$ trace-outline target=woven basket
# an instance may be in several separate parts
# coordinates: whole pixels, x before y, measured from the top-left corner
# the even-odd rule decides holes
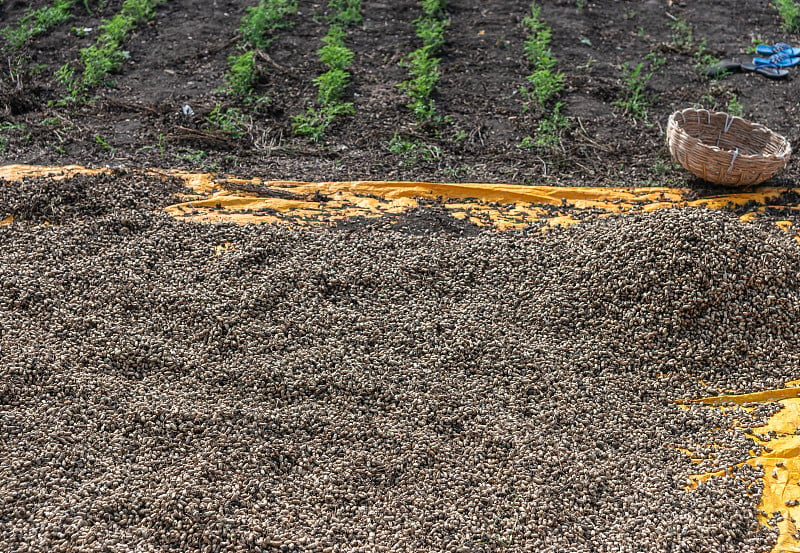
[[[667,126],[667,144],[674,160],[697,177],[718,185],[741,186],[754,185],[769,179],[785,167],[791,154],[791,146],[786,138],[763,126],[723,112],[711,112],[707,110],[688,108],[674,113],[670,116]]]

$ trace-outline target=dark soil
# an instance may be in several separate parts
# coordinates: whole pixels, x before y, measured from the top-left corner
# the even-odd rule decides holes
[[[0,134],[4,163],[179,167],[295,180],[389,179],[587,185],[697,184],[690,176],[672,164],[665,146],[664,125],[671,112],[694,105],[731,111],[731,105],[740,104],[744,117],[762,123],[797,143],[798,80],[772,81],[748,72],[714,80],[702,76],[697,53],[745,61],[752,56],[753,41],[774,42],[796,39],[781,30],[778,12],[765,0],[674,2],[661,0],[608,2],[563,0],[541,0],[541,17],[553,28],[552,50],[566,79],[562,100],[571,125],[561,133],[561,146],[550,152],[520,148],[523,137],[534,135],[542,114],[525,108],[520,90],[531,70],[522,54],[529,0],[448,0],[446,14],[450,21],[442,51],[441,79],[435,98],[437,112],[448,120],[436,125],[417,123],[397,85],[408,76],[400,60],[420,45],[411,22],[421,13],[417,0],[364,1],[364,22],[351,29],[347,44],[356,54],[346,100],[354,102],[357,113],[336,123],[320,143],[294,136],[291,117],[304,111],[317,93],[312,81],[323,70],[315,53],[326,30],[326,2],[300,1],[300,11],[258,59],[260,76],[255,92],[270,99],[256,109],[220,92],[228,56],[237,52],[237,30],[247,5],[255,2],[172,0],[159,7],[155,19],[135,31],[125,46],[131,57],[108,85],[92,91],[93,100],[59,107],[65,91],[53,76],[59,65],[78,60],[80,50],[96,38],[99,23],[118,12],[122,1],[76,3],[75,18],[13,52],[5,52],[0,79],[0,110],[5,120]],[[652,57],[664,60],[644,89],[649,103],[647,120],[635,119],[614,103],[625,96],[624,68],[643,62],[645,73],[653,69]],[[247,122],[245,132],[235,138],[212,126],[206,118],[216,105],[241,109]],[[50,2],[9,0],[0,3],[0,22],[13,25],[29,6],[38,7]],[[387,143],[395,136],[418,143],[425,155],[391,154]],[[798,162],[792,161],[782,183],[793,185]],[[78,37],[71,28],[94,28],[86,37]],[[195,116],[180,115],[184,104],[191,106]]]

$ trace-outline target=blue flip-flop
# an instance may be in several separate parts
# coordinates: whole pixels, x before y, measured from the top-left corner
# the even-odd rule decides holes
[[[753,57],[753,63],[758,66],[787,67],[792,67],[800,63],[800,57],[794,56],[787,52],[779,52],[781,53],[774,54],[767,58]]]
[[[800,56],[800,48],[794,47],[787,43],[784,42],[780,42],[773,45],[768,45],[764,44],[756,46],[756,52],[759,54],[771,56],[771,55],[785,52],[794,57]]]

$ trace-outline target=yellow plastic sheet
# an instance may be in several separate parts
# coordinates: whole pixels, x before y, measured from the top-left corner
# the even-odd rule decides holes
[[[756,207],[741,218],[745,221],[757,216],[786,189],[775,187],[763,187],[691,199],[689,189],[661,187],[626,188],[529,186],[513,184],[405,182],[392,181],[307,182],[236,178],[232,176],[174,170],[144,169],[139,172],[175,177],[183,180],[190,192],[165,211],[179,219],[201,222],[270,223],[281,222],[299,225],[330,223],[354,217],[375,217],[401,213],[435,199],[456,218],[499,229],[520,228],[540,220],[551,226],[575,224],[585,212],[607,215],[638,210],[647,212],[663,208],[702,206],[714,209],[751,203]],[[27,177],[49,176],[54,178],[113,171],[107,168],[88,168],[75,165],[57,166],[7,165],[0,168],[0,179],[17,180]],[[790,222],[784,221],[778,223],[784,230],[795,232]],[[789,210],[800,206],[780,206]],[[248,188],[259,193],[241,191]]]
[[[790,382],[783,388],[746,394],[713,396],[694,401],[710,405],[763,403],[778,402],[782,408],[771,417],[765,426],[754,428],[750,437],[760,448],[760,453],[752,452],[752,457],[742,463],[763,469],[764,474],[762,496],[758,506],[760,523],[770,527],[769,519],[779,515],[776,524],[779,534],[776,544],[770,553],[789,553],[800,552],[800,542],[797,538],[800,522],[800,433],[800,387],[797,382]],[[726,476],[729,470],[693,475],[690,479],[692,488],[712,478]]]

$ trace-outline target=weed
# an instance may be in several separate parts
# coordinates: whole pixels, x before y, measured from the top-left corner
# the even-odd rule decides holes
[[[254,50],[249,50],[241,54],[228,57],[229,68],[225,76],[225,81],[230,91],[236,94],[246,96],[252,92],[253,86],[257,79],[257,73]]]
[[[692,27],[683,19],[677,18],[670,23],[670,27],[672,31],[671,36],[671,46],[677,50],[683,52],[688,53],[692,48],[694,40]]]
[[[695,69],[699,72],[704,68],[714,64],[720,61],[707,49],[707,39],[704,38],[699,41],[695,40],[691,25],[682,19],[675,19],[670,25],[672,31],[671,40],[666,46],[685,55],[692,56]],[[655,71],[659,67],[654,67]]]
[[[448,166],[442,169],[441,174],[449,180],[455,181],[464,178],[468,173],[471,167],[463,165],[461,166]]]
[[[86,12],[93,15],[97,13],[101,12],[105,9],[107,4],[107,0],[98,0],[97,5],[93,10],[90,6],[90,0],[82,0],[82,4]]]
[[[704,37],[696,46],[693,56],[695,63],[695,69],[699,71],[707,67],[719,62],[719,59],[707,49],[707,41]]]
[[[664,160],[662,157],[658,157],[655,162],[652,169],[655,174],[660,175],[666,175],[672,168],[672,164]]]
[[[223,108],[220,104],[216,104],[206,118],[209,123],[215,128],[224,132],[235,138],[241,137],[245,132],[247,128],[247,124],[245,117],[239,109],[235,108]]]
[[[575,4],[576,8],[576,12],[578,15],[582,15],[586,6],[586,0],[576,0]]]
[[[355,111],[353,104],[349,102],[345,103],[332,103],[327,105],[323,105],[316,108],[310,107],[305,114],[296,115],[293,119],[292,127],[295,133],[301,136],[305,136],[314,141],[318,141],[322,139],[326,130],[339,116],[352,115]]]
[[[613,105],[622,109],[625,115],[629,116],[635,119],[646,120],[648,116],[648,112],[649,102],[645,94],[644,89],[654,73],[645,71],[643,61],[632,67],[629,62],[625,62],[622,67],[623,73],[623,79],[625,86],[623,91],[624,97],[614,101]]]
[[[785,30],[791,32],[800,32],[800,5],[798,2],[791,0],[774,0],[773,4],[777,10],[782,20],[782,25]]]
[[[27,128],[25,124],[21,123],[2,122],[0,125],[0,154],[4,154],[6,152],[8,145],[8,141],[9,135],[18,134],[24,132]],[[30,140],[30,133],[21,138],[26,142]]]
[[[104,137],[100,135],[95,135],[94,138],[95,143],[104,151],[114,151],[114,149]]]
[[[654,52],[646,54],[645,59],[650,62],[651,66],[651,70],[653,73],[663,67],[666,63],[666,59]]]
[[[198,149],[191,149],[187,148],[187,149],[182,150],[175,154],[176,158],[194,163],[199,163],[206,159],[208,155],[205,151]]]
[[[0,31],[0,35],[7,42],[8,50],[18,50],[33,37],[44,33],[56,26],[72,18],[71,10],[75,0],[55,0],[52,6],[47,6],[33,10],[29,8],[16,25],[7,27]]]
[[[441,157],[441,149],[437,146],[423,143],[403,138],[399,134],[395,133],[393,137],[386,145],[388,151],[394,155],[401,157],[401,164],[407,167],[414,166],[421,160],[427,162],[431,162],[437,160]]]

